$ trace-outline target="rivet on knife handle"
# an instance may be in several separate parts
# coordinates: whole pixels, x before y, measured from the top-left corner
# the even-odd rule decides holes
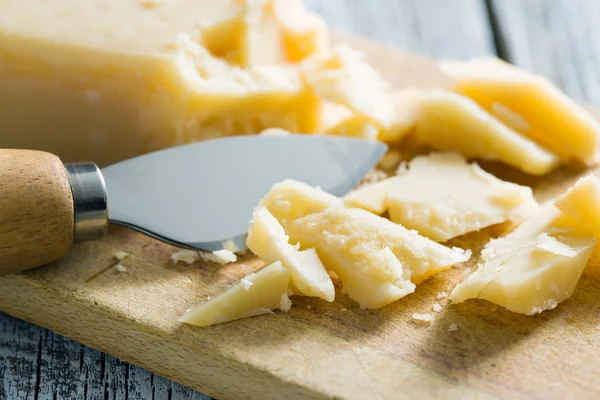
[[[75,237],[82,239],[101,237],[106,227],[107,219],[105,190],[103,204],[98,197],[98,188],[92,189],[93,173],[89,167],[70,167],[69,173],[58,157],[49,153],[29,150],[0,150],[0,275],[17,272],[42,265],[60,258],[68,252]],[[96,209],[104,207],[104,220]],[[77,197],[74,202],[74,193]]]

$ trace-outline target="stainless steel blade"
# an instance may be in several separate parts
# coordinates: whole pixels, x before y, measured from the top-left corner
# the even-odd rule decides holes
[[[381,158],[387,149],[384,144],[342,137],[303,135],[283,136],[242,136],[214,139],[154,152],[109,166],[102,170],[107,187],[109,216],[111,222],[127,226],[172,244],[186,248],[213,251],[233,246],[245,250],[245,235],[253,209],[274,184],[285,179],[294,179],[319,187],[335,195],[342,196],[352,189]]]

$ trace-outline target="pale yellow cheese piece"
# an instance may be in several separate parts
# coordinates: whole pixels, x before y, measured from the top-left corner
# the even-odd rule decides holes
[[[202,42],[214,55],[224,58],[229,62],[244,68],[260,65],[271,65],[302,61],[305,57],[328,48],[328,36],[326,24],[318,17],[308,12],[300,0],[238,0],[234,8],[217,20],[208,22],[199,27],[202,34]]]
[[[392,124],[390,128],[381,130],[379,136],[379,140],[389,143],[393,143],[398,142],[414,129],[418,122],[420,114],[422,97],[424,93],[421,89],[407,88],[406,89],[396,90],[392,91],[390,95],[392,99],[394,110],[394,115]]]
[[[281,225],[265,207],[258,207],[253,214],[252,224],[249,230],[246,243],[250,250],[267,264],[280,261],[284,267],[289,268],[292,274],[291,286],[294,294],[317,297],[330,302],[335,299],[335,292],[333,284],[314,248],[300,251],[289,243],[289,239]]]
[[[435,90],[424,94],[420,106],[420,115],[416,132],[416,136],[419,141],[439,150],[448,151],[457,151],[469,158],[478,158],[488,160],[500,161],[533,175],[542,175],[548,173],[559,164],[560,160],[556,154],[514,131],[487,112],[472,100],[459,94],[439,90]]]
[[[264,206],[279,222],[287,233],[287,228],[290,222],[298,218],[314,213],[322,211],[330,207],[343,207],[343,201],[339,198],[309,185],[293,180],[285,180],[274,185],[261,201],[259,206]]]
[[[0,82],[0,146],[7,148],[35,148],[56,153],[64,161],[93,160],[102,166],[147,152],[203,139],[228,135],[257,133],[269,127],[278,127],[294,132],[314,132],[318,127],[320,101],[291,67],[281,66],[243,70],[202,51],[202,35],[198,28],[221,20],[239,5],[236,0],[183,0],[171,1],[149,8],[136,1],[106,0],[62,0],[58,3],[44,0],[28,0],[26,8],[20,0],[0,1]]]
[[[346,45],[336,45],[330,53],[319,54],[306,60],[303,64],[303,70],[306,81],[321,98],[347,107],[355,113],[368,118],[382,129],[390,129],[394,121],[394,105],[388,89],[389,85],[377,71],[365,61],[363,54]]]
[[[578,222],[583,226],[593,232],[596,237],[600,239],[600,180],[595,175],[588,175],[578,180],[575,185],[562,195],[555,200],[554,205],[564,213]]]
[[[286,231],[292,241],[298,241],[302,248],[315,248],[327,269],[333,270],[342,280],[344,292],[359,303],[363,308],[378,308],[397,300],[414,291],[416,285],[436,273],[449,268],[453,265],[467,260],[469,256],[436,243],[386,219],[361,209],[354,209],[331,207],[319,213],[314,213],[292,221]]]
[[[433,153],[426,156],[421,156],[412,160],[407,168],[398,172],[398,176],[391,179],[391,185],[387,186],[387,195],[386,202],[391,220],[411,229],[415,229],[421,234],[439,242],[444,242],[452,238],[510,220],[520,220],[534,211],[537,207],[531,188],[503,181],[484,171],[475,163],[469,164],[459,153]]]
[[[354,115],[342,121],[325,131],[325,134],[330,135],[352,137],[358,138],[370,141],[374,141],[378,140],[380,129],[377,125],[364,116]]]
[[[388,208],[387,202],[386,200],[389,188],[394,185],[397,178],[393,177],[376,183],[365,185],[349,193],[343,199],[345,207],[355,207],[364,209],[378,215],[383,214]]]
[[[494,114],[516,130],[565,158],[575,158],[588,165],[596,164],[599,156],[600,136],[600,126],[591,115],[542,76],[525,71],[496,58],[484,58],[463,62],[445,62],[441,64],[442,70],[456,80],[456,90],[471,98],[488,111]],[[518,116],[518,123],[514,123],[514,115]]]
[[[451,299],[455,304],[471,298],[485,299],[515,312],[530,315],[554,308],[562,301],[570,297],[596,244],[596,238],[586,230],[581,228],[571,219],[551,204],[546,204],[514,231],[505,237],[490,241],[482,252],[482,259],[477,270],[456,286],[451,295]]]
[[[242,278],[242,280],[219,295],[185,313],[179,320],[184,323],[203,327],[266,313],[271,313],[273,309],[281,309],[285,311],[289,310],[290,302],[288,296],[288,286],[290,282],[291,274],[290,270],[282,266],[280,262],[275,262],[254,273]]]

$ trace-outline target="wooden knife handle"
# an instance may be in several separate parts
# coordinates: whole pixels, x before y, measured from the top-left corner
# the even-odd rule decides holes
[[[10,150],[0,149],[0,276],[38,266],[60,258],[65,255],[71,246],[74,235],[74,205],[70,182],[66,169],[58,157],[49,153],[27,150]]]

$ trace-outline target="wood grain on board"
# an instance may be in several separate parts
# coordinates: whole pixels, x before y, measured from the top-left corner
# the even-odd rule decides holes
[[[381,318],[370,316],[340,294],[331,309],[327,304],[314,304],[308,317],[302,307],[313,303],[308,299],[298,299],[296,309],[301,321],[316,316],[325,327],[316,330],[315,336],[324,329],[349,345],[358,345],[353,357],[370,373],[348,373],[358,386],[371,387],[368,398],[387,397],[377,389],[396,390],[391,397],[410,396],[404,385],[423,386],[422,397],[447,397],[467,387],[472,397],[536,397],[541,394],[527,387],[543,387],[547,398],[594,394],[599,390],[594,381],[599,371],[593,362],[598,358],[598,321],[590,320],[588,314],[599,315],[590,298],[596,296],[599,280],[597,269],[589,266],[572,299],[557,309],[534,318],[519,317],[478,301],[444,310],[432,327],[415,326],[408,316],[411,311],[428,312],[434,291],[440,286],[451,286],[444,275],[419,288],[414,295],[380,311]],[[596,76],[580,72],[582,65],[598,65],[597,6],[594,0],[527,1],[383,0],[305,0],[307,4],[325,16],[334,27],[364,35],[376,40],[438,57],[461,58],[494,54],[494,41],[508,59],[522,66],[547,75],[570,95],[600,105],[596,95],[600,90]],[[28,323],[0,314],[0,398],[15,399],[205,399],[203,395],[182,385]],[[225,354],[230,350],[229,341],[251,341],[241,333],[250,327],[264,335],[247,350],[259,351],[260,343],[270,340],[277,347],[296,354],[294,360],[308,357],[300,335],[281,337],[274,324],[290,315],[279,315],[271,322],[242,323],[232,336],[221,331]],[[126,264],[131,275],[147,261],[163,263],[174,274],[199,270],[218,276],[220,280],[211,290],[215,292],[235,280],[228,268],[190,266],[178,267],[167,264],[171,250],[149,239]],[[126,231],[111,228],[111,241],[98,243],[97,248],[77,250],[72,256],[95,272],[94,261],[104,265],[112,259],[111,250],[134,246]],[[380,371],[379,363],[365,354],[375,340],[389,341],[384,347],[408,369]],[[152,290],[156,284],[149,279],[138,288],[113,271],[104,281],[108,292],[131,293]],[[452,336],[444,328],[452,320],[459,325],[460,336]],[[333,357],[331,369],[342,375],[341,367],[347,360]],[[496,36],[492,36],[485,3],[490,3]],[[556,186],[545,182],[537,193],[561,190]],[[261,375],[262,389],[258,398],[268,398],[270,392]],[[40,278],[55,281],[50,270],[40,270]],[[317,376],[321,371],[312,366],[304,369],[307,375]],[[67,328],[58,317],[56,331],[66,333]],[[167,303],[176,295],[159,292]],[[337,354],[339,345],[327,350],[327,356]],[[553,14],[554,18],[537,24],[541,17]],[[238,397],[245,397],[258,392],[248,390]],[[388,71],[394,70],[393,62],[385,62]],[[400,341],[389,339],[402,334],[407,336]],[[97,329],[110,331],[110,324]],[[560,26],[560,34],[551,30]],[[341,306],[348,310],[342,315]]]

